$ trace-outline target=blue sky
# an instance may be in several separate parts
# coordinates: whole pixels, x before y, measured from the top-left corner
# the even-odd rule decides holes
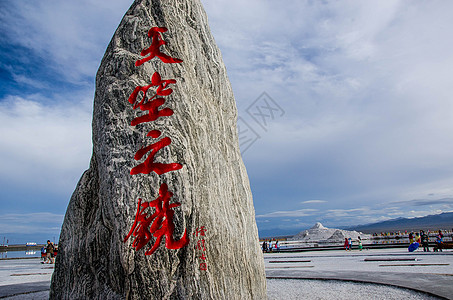
[[[400,217],[413,217],[453,210],[453,76],[453,43],[451,37],[453,2],[447,1],[288,1],[278,6],[272,1],[223,1],[203,0],[213,34],[222,53],[237,102],[241,127],[254,135],[253,143],[240,144],[253,192],[258,226],[261,232],[295,233],[319,221],[332,227],[360,224]],[[95,75],[108,43],[131,1],[19,1],[0,1],[0,198],[0,236],[16,237],[26,234],[45,240],[58,234],[69,199],[82,172],[88,168],[91,152],[91,118]],[[269,116],[261,120],[257,110]]]

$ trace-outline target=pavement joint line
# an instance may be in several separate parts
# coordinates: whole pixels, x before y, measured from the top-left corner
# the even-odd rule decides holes
[[[449,276],[453,276],[453,274],[438,273],[425,273],[428,274],[434,275]]]
[[[383,256],[408,256],[408,253],[403,253],[405,254],[399,253],[378,254],[356,253],[352,254],[344,253],[345,254],[321,255],[306,255],[296,256],[268,257],[264,257],[264,259],[286,258],[307,258],[322,257],[320,258],[329,257],[347,257],[368,256],[378,256],[376,257]],[[431,255],[429,256],[436,255],[453,255],[453,252],[415,252],[417,253],[409,254],[410,255]]]
[[[7,260],[21,260],[34,259],[38,257],[19,257],[17,258],[0,258],[0,261]]]
[[[274,261],[269,261],[269,263],[304,263],[311,262],[311,260],[301,260],[285,261],[280,261],[276,260]]]
[[[19,273],[17,274],[12,274],[9,276],[22,276],[37,275],[48,275],[53,273],[25,273],[21,274]]]
[[[413,264],[393,264],[379,265],[379,267],[383,267],[398,266],[447,266],[451,264],[445,263],[415,263]]]
[[[381,258],[383,259],[375,258],[365,258],[364,261],[366,262],[370,262],[387,261],[417,261],[417,258]]]
[[[0,299],[8,298],[22,295],[33,294],[37,293],[50,291],[50,288],[46,289],[33,291],[30,291],[19,293],[12,294],[4,296],[0,296]]]
[[[315,266],[282,266],[280,267],[266,267],[266,269],[282,269],[297,268],[312,268]]]

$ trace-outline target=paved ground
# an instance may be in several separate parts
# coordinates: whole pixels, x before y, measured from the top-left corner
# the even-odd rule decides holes
[[[323,251],[296,253],[275,253],[265,254],[265,263],[269,295],[269,299],[290,299],[285,294],[298,295],[295,299],[341,299],[341,293],[358,294],[359,286],[362,296],[375,291],[380,295],[400,293],[390,286],[406,288],[423,292],[446,299],[453,299],[453,250],[435,253],[431,252],[427,253],[421,252],[408,253],[405,249],[381,249],[379,250],[327,251]],[[41,264],[39,259],[22,259],[0,260],[0,298],[10,299],[47,299],[53,269],[53,265]],[[427,295],[419,297],[414,292],[408,291],[412,295],[410,299],[428,299]],[[351,282],[373,283],[373,285],[357,284],[353,286]],[[330,291],[331,294],[320,295],[319,291]],[[309,291],[315,298],[306,296]]]
[[[341,250],[332,251],[293,253],[275,253],[265,254],[265,266],[268,279],[308,279],[341,280],[380,284],[407,288],[424,292],[447,299],[453,299],[453,254],[451,250],[437,253],[416,251],[411,254],[404,249],[382,249],[378,250],[348,251]]]
[[[362,300],[366,299],[381,300],[439,300],[440,298],[411,290],[386,285],[334,280],[318,280],[296,279],[268,279],[267,284],[268,300],[277,300],[288,299],[295,300],[299,299],[318,300]]]
[[[31,259],[16,259],[0,260],[0,298],[10,297],[14,295],[22,295],[26,298],[10,298],[13,299],[47,299],[49,290],[51,277],[53,272],[54,265],[48,264],[41,264],[41,258],[33,258]],[[44,298],[35,297],[35,295],[41,295],[44,293]]]

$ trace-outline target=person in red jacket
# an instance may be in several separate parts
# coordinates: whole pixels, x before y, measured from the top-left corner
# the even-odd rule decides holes
[[[345,250],[350,250],[349,247],[349,242],[347,238],[345,238],[344,246]]]

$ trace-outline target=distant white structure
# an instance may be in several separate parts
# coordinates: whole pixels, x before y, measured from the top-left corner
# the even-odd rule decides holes
[[[290,239],[295,241],[312,242],[322,242],[329,243],[342,242],[346,238],[352,238],[353,240],[357,240],[359,236],[363,239],[367,239],[371,237],[369,234],[364,234],[360,232],[329,228],[325,227],[318,221],[312,228],[303,231],[297,234]]]
[[[27,241],[26,246],[35,246],[38,244],[35,242],[28,242]]]

